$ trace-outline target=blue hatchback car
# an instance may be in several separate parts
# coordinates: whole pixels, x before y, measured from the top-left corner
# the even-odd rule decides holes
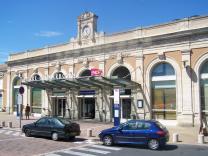
[[[156,150],[160,147],[164,146],[169,139],[169,133],[167,129],[162,124],[157,121],[151,120],[131,120],[129,121],[124,123],[119,126],[110,128],[111,129],[106,129],[100,132],[99,136],[101,141],[104,143],[102,144],[109,146],[115,144],[140,144],[147,145],[149,149]]]

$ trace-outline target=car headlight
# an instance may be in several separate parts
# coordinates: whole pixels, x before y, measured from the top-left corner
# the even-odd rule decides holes
[[[102,133],[102,130],[98,135],[99,137]]]

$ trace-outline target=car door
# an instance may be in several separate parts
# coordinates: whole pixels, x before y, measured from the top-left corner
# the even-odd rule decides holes
[[[150,130],[151,124],[147,122],[143,121],[136,121],[136,129],[132,132],[133,134],[132,133],[134,140],[134,142],[137,144],[143,144],[147,143],[150,133]]]
[[[47,137],[51,135],[51,126],[48,120],[48,118],[42,118],[38,120],[35,124],[34,132],[32,132],[36,135],[41,136],[45,136]]]
[[[135,143],[134,138],[134,136],[136,128],[136,121],[130,121],[128,122],[127,122],[124,124],[122,126],[117,132],[115,135],[116,141],[118,143]]]

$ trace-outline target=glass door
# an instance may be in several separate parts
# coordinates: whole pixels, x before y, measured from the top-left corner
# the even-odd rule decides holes
[[[125,119],[130,119],[131,118],[130,114],[131,116],[131,99],[121,99],[122,103],[121,101],[121,110],[122,118]]]
[[[120,101],[120,109],[121,107],[120,112],[120,118],[121,122],[125,122],[129,119],[131,119],[131,99],[130,98],[126,98],[124,99],[120,99],[121,103]]]
[[[54,98],[53,101],[53,114],[54,116],[65,117],[66,109],[66,98]]]
[[[80,98],[81,112],[81,118],[90,119],[91,119],[95,118],[95,98],[82,98],[81,100]]]

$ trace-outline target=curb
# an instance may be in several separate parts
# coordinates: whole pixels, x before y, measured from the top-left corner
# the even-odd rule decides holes
[[[196,146],[204,146],[208,147],[208,143],[202,144],[197,144],[199,143],[194,144],[190,143],[167,143],[167,145],[187,145],[191,146],[189,145]]]

